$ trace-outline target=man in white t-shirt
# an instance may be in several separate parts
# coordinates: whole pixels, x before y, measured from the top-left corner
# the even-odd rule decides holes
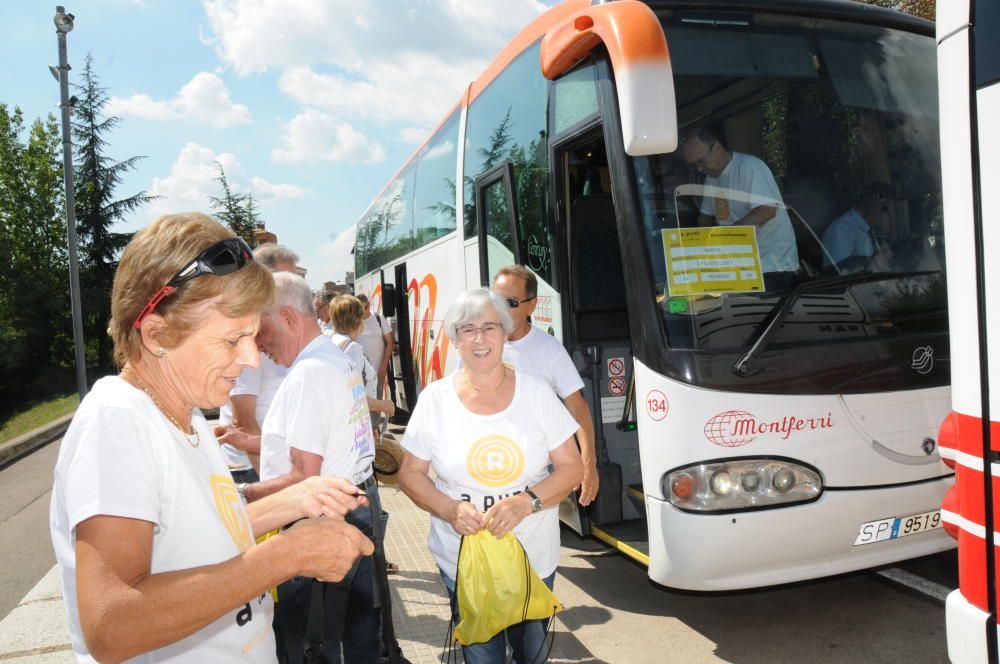
[[[583,382],[569,354],[559,341],[531,324],[531,316],[537,304],[537,279],[531,271],[520,265],[510,265],[499,270],[493,284],[493,290],[507,300],[515,325],[504,348],[504,360],[510,362],[516,371],[542,378],[563,402],[581,428],[576,433],[584,466],[584,474],[580,490],[579,503],[585,507],[592,502],[599,488],[596,464],[594,424],[587,402],[583,395]]]
[[[261,460],[260,483],[238,485],[238,490],[251,502],[313,475],[343,477],[365,490],[370,505],[348,513],[346,520],[370,536],[372,507],[378,507],[377,488],[372,472],[374,446],[364,385],[345,354],[320,332],[312,302],[312,294],[306,282],[295,274],[276,273],[277,302],[274,308],[262,316],[257,344],[275,363],[290,367],[265,417],[260,438]],[[296,577],[280,585],[276,622],[289,661],[301,661],[311,592],[322,592],[324,604],[324,651],[332,656],[343,645],[346,661],[371,661],[378,653],[379,615],[374,606],[372,558],[361,558],[342,583],[318,585],[311,579]]]
[[[682,147],[684,160],[706,176],[704,185],[732,192],[731,196],[705,196],[701,202],[698,226],[725,225],[755,226],[766,290],[786,290],[792,286],[798,267],[798,257],[794,231],[775,179],[765,163],[753,155],[729,151],[712,128],[699,127],[691,131]]]
[[[378,377],[377,393],[378,399],[383,397],[388,366],[392,355],[395,343],[393,333],[389,322],[379,313],[372,313],[368,296],[363,293],[358,296],[365,308],[364,331],[357,341],[361,344],[365,354],[376,369]]]
[[[260,367],[247,367],[240,375],[227,403],[219,409],[219,427],[216,432],[235,484],[259,481],[259,446],[241,449],[233,445],[227,433],[234,428],[253,437],[258,437],[270,403],[287,371],[286,367],[278,365],[265,356],[261,356]],[[286,247],[266,242],[254,249],[254,260],[274,272],[294,272],[299,258],[297,254]]]

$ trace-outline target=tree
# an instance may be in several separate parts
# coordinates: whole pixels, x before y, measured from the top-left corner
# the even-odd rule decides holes
[[[924,18],[931,21],[935,20],[935,0],[857,0],[867,4],[893,9]]]
[[[97,356],[88,359],[104,370],[112,366],[111,343],[106,331],[110,315],[110,294],[120,252],[131,238],[131,234],[112,231],[113,226],[141,208],[146,203],[156,198],[143,191],[121,199],[115,199],[115,193],[125,174],[134,169],[143,156],[136,156],[117,162],[107,155],[109,133],[120,124],[120,117],[104,117],[104,108],[108,102],[107,89],[100,85],[100,81],[93,69],[93,55],[87,54],[80,84],[74,85],[80,96],[76,104],[72,131],[76,148],[75,161],[75,200],[81,256],[81,296],[84,319],[84,335]]]
[[[7,404],[15,403],[27,396],[59,390],[68,384],[51,370],[71,369],[73,360],[65,230],[63,219],[62,166],[58,127],[53,116],[33,122],[24,141],[24,117],[17,107],[12,111],[0,103],[0,343],[5,350],[0,356],[0,401]]]
[[[256,203],[250,193],[243,194],[235,192],[229,182],[221,163],[216,160],[215,164],[218,174],[215,180],[222,187],[223,197],[209,196],[210,205],[217,220],[227,225],[237,235],[245,240],[251,247],[255,246],[254,228],[261,221],[257,211]]]

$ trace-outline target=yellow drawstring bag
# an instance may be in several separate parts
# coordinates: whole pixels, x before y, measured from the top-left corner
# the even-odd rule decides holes
[[[459,552],[456,585],[460,622],[453,630],[453,640],[462,645],[486,642],[507,627],[527,620],[548,618],[563,610],[562,605],[534,571],[521,544],[511,532],[499,540],[485,529],[473,535],[463,536]]]

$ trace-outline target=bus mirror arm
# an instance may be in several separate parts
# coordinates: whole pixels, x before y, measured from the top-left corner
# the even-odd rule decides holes
[[[757,334],[750,340],[748,348],[732,366],[733,373],[743,378],[755,373],[756,365],[755,360],[758,354],[765,349],[801,295],[810,292],[888,280],[933,275],[939,271],[898,272],[868,272],[824,278],[800,283],[788,294],[772,312],[771,316],[763,322]]]

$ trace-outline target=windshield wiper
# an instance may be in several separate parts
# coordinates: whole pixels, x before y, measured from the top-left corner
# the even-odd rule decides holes
[[[780,302],[767,325],[762,327],[749,343],[749,347],[733,365],[732,370],[736,375],[743,376],[750,375],[755,367],[754,362],[757,355],[766,348],[782,322],[787,317],[796,301],[805,293],[881,281],[938,274],[938,270],[930,271],[904,272],[867,272],[829,277],[801,283]]]

